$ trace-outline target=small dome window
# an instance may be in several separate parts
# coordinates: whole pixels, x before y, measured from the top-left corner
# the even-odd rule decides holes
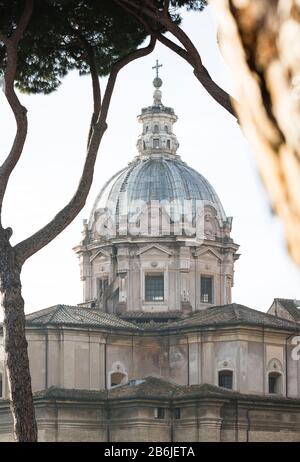
[[[159,128],[158,125],[154,125],[154,133],[158,133],[159,132]]]
[[[164,129],[166,133],[169,133],[169,129],[167,125],[165,125]]]
[[[157,148],[155,149],[159,148],[159,139],[153,139],[153,148]]]
[[[167,148],[170,149],[171,148],[170,141],[171,140],[167,140]]]
[[[145,133],[148,133],[149,129],[149,127],[147,125],[145,128]]]
[[[165,417],[165,408],[161,407],[158,407],[154,409],[154,418],[157,419],[164,419]]]

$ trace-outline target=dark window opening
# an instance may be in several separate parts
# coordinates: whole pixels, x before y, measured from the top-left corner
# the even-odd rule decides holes
[[[155,125],[154,128],[154,133],[158,133],[159,132],[159,128],[158,125]]]
[[[125,374],[121,372],[116,372],[111,374],[111,387],[112,387],[123,384],[126,382],[126,374]]]
[[[146,275],[145,280],[145,300],[148,301],[163,301],[164,299],[164,276],[162,275]]]
[[[143,140],[143,149],[146,150],[146,144]]]
[[[228,370],[222,370],[224,371],[219,371],[218,376],[218,383],[219,387],[227,388],[228,389],[232,389],[233,387],[233,372]]]
[[[153,139],[153,148],[159,148],[159,139]]]
[[[156,419],[164,419],[165,417],[165,408],[159,407],[155,409],[154,415]]]
[[[169,130],[167,125],[165,125],[164,129],[166,133],[169,133]]]
[[[108,278],[101,278],[103,279],[99,279],[99,291],[101,295],[104,291],[105,291],[108,286]]]
[[[179,408],[174,408],[174,419],[176,419],[176,420],[181,418],[181,409]]]
[[[211,277],[203,277],[202,275],[201,280],[201,302],[206,303],[212,303],[213,301],[213,278]]]
[[[170,148],[170,140],[167,140],[167,148],[171,149]]]
[[[268,379],[268,383],[269,393],[272,394],[277,394],[281,393],[281,374],[280,374],[276,372],[272,372],[271,374],[270,372]]]
[[[2,398],[3,392],[3,384],[2,379],[2,375],[0,372],[0,398]]]

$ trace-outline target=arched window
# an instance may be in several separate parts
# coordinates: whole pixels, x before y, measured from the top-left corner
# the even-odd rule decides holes
[[[3,376],[1,372],[0,373],[0,398],[4,397],[3,396]]]
[[[167,148],[170,149],[170,140],[167,140]]]
[[[146,125],[145,132],[146,133],[147,133],[149,129],[148,125],[147,127]]]
[[[283,367],[280,361],[276,358],[272,358],[269,362],[267,366],[267,381],[266,388],[269,394],[281,394],[284,392],[283,369]]]
[[[120,372],[113,372],[110,377],[111,379],[111,381],[110,386],[113,387],[118,385],[122,385],[127,383],[127,374]]]
[[[165,125],[164,129],[166,133],[169,133],[169,129],[167,125]]]
[[[268,392],[271,394],[281,394],[282,392],[282,375],[281,373],[272,371],[274,372],[270,372],[268,376]]]
[[[154,125],[154,133],[158,133],[159,132],[159,128],[158,125]]]
[[[229,389],[232,389],[233,387],[233,372],[230,370],[222,370],[218,372],[218,386],[221,387]]]
[[[120,385],[124,385],[129,382],[128,381],[128,374],[125,369],[124,365],[121,362],[117,361],[112,364],[112,366],[111,370],[108,375],[108,388],[109,388]]]
[[[143,143],[143,149],[146,150],[146,144],[144,140]]]

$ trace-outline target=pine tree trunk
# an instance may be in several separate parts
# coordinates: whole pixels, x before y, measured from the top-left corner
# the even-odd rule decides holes
[[[20,442],[33,442],[37,441],[37,428],[32,394],[27,345],[25,334],[25,325],[24,302],[21,292],[21,286],[20,275],[21,269],[17,262],[14,251],[9,242],[8,230],[0,232],[0,287],[1,305],[4,315],[3,327],[4,345],[8,375],[10,399],[14,425],[14,435],[16,440]]]
[[[268,192],[273,209],[283,221],[288,249],[295,261],[300,265],[300,4],[298,0],[213,0],[219,23],[219,40],[224,57],[232,71],[235,82],[235,90],[239,103],[236,109],[240,124],[253,149],[261,177]]]

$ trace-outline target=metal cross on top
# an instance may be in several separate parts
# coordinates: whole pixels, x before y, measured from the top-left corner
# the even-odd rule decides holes
[[[152,67],[152,69],[156,69],[156,78],[158,78],[158,74],[159,68],[163,66],[161,63],[160,65],[157,59],[156,61],[156,65]]]

